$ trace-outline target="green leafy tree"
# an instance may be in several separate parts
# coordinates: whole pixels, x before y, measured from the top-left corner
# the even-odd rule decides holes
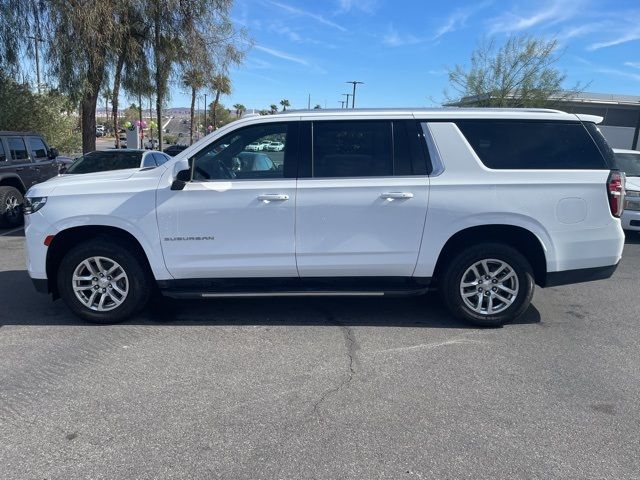
[[[75,154],[81,146],[81,136],[77,129],[77,117],[73,103],[69,97],[56,90],[51,90],[42,94],[36,94],[31,91],[28,84],[19,84],[0,71],[0,105],[2,105],[2,113],[0,117],[0,130],[35,131],[43,135],[48,144],[59,149],[60,153]]]
[[[280,105],[282,105],[283,109],[283,111],[286,111],[287,107],[290,107],[290,103],[288,99],[284,99],[280,101]]]
[[[213,101],[209,107],[209,116],[212,118],[216,117],[218,126],[219,127],[223,126],[235,120],[234,116],[232,116],[230,110],[225,107],[222,103],[218,103],[215,112],[213,109]]]
[[[278,106],[275,104],[271,104],[270,107],[270,113],[273,114],[277,113],[278,111]]]
[[[489,107],[543,107],[550,106],[567,96],[571,96],[581,90],[579,83],[571,90],[562,89],[566,76],[556,65],[561,56],[556,39],[549,40],[539,39],[527,36],[510,36],[502,46],[497,47],[495,40],[481,43],[472,53],[469,67],[458,65],[448,69],[449,83],[458,95],[454,100],[445,92],[448,102],[464,105],[466,96],[472,106]],[[457,101],[459,97],[463,97],[461,101]]]
[[[240,117],[246,110],[246,108],[243,104],[237,103],[238,104],[234,104],[233,107],[234,108],[236,113],[236,117]]]

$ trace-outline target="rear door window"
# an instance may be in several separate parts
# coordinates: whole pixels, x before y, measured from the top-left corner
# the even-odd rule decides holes
[[[313,123],[313,178],[362,177],[393,176],[393,156],[392,129],[390,121],[328,121]]]
[[[532,121],[461,120],[456,123],[467,140],[485,166],[492,169],[609,169],[607,163],[594,140],[583,124],[578,122]]]
[[[11,155],[12,160],[17,163],[24,163],[29,161],[29,157],[27,149],[23,138],[17,137],[9,137],[7,140],[8,145]]]
[[[33,158],[37,161],[43,161],[48,159],[48,155],[47,148],[42,139],[37,137],[28,137],[29,149]]]

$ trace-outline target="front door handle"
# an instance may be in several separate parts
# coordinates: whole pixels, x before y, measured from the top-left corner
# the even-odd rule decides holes
[[[272,201],[285,201],[289,199],[289,195],[283,194],[260,194],[262,195],[258,195],[257,199],[266,203],[268,203]]]
[[[380,198],[389,200],[400,199],[410,199],[414,197],[414,194],[410,192],[387,192],[382,194],[381,193]]]

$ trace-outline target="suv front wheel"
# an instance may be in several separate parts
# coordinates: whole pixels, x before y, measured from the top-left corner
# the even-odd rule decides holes
[[[80,317],[93,323],[115,323],[126,319],[144,308],[148,301],[151,291],[149,276],[144,267],[132,252],[128,245],[105,239],[96,239],[76,246],[65,255],[61,262],[57,277],[58,289],[62,298],[71,310]]]
[[[535,285],[532,268],[526,258],[511,246],[495,243],[488,243],[471,247],[462,251],[448,263],[440,284],[440,293],[445,304],[455,316],[476,325],[494,327],[503,325],[516,319],[526,311],[532,299]]]

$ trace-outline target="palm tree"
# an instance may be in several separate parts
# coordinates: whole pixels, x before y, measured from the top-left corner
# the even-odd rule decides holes
[[[233,106],[236,110],[236,116],[239,117],[241,116],[244,111],[246,111],[246,107],[242,104],[236,103],[238,104],[233,105]]]
[[[195,103],[198,90],[204,87],[206,83],[204,74],[196,68],[187,69],[183,74],[182,81],[183,86],[191,90],[190,120],[190,144],[193,144],[193,136],[195,120]]]
[[[271,104],[270,107],[270,113],[273,114],[277,113],[278,111],[278,106],[275,104]]]
[[[315,110],[322,109],[321,105],[320,104],[316,104],[314,107]]]
[[[283,107],[283,111],[286,111],[287,107],[291,106],[289,100],[285,99],[284,99],[280,101],[280,105],[284,106]]]
[[[211,88],[215,93],[214,101],[212,106],[213,113],[212,111],[213,130],[217,129],[217,112],[220,99],[221,95],[229,95],[232,90],[231,81],[228,76],[221,74],[215,76],[212,80],[211,84]],[[209,107],[205,106],[205,110]]]

